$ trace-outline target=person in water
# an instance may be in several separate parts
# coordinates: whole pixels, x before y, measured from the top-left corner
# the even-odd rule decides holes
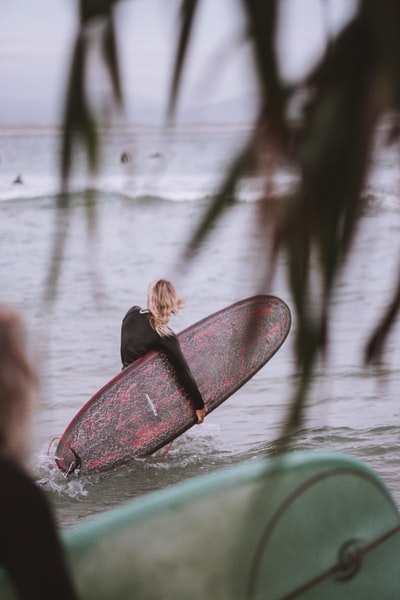
[[[19,174],[18,174],[13,182],[13,184],[21,184],[23,183],[22,176]]]
[[[25,329],[18,312],[9,307],[0,306],[0,477],[1,483],[0,506],[0,567],[6,571],[19,597],[24,600],[39,598],[43,600],[74,600],[78,598],[69,573],[53,516],[44,494],[28,474],[25,464],[27,453],[28,426],[33,401],[37,388],[37,375],[29,359]]]
[[[166,354],[176,370],[177,376],[182,385],[194,404],[198,423],[203,423],[207,410],[200,391],[183,354],[177,337],[168,325],[171,315],[176,314],[183,305],[183,300],[179,297],[174,285],[167,280],[161,279],[150,284],[148,291],[147,308],[143,309],[138,306],[133,306],[124,317],[121,330],[121,359],[124,368],[152,349],[160,349]]]

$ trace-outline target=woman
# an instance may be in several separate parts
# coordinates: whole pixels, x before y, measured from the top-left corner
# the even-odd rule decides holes
[[[168,325],[171,315],[176,313],[183,306],[183,302],[172,283],[166,280],[161,279],[152,283],[148,290],[147,309],[142,309],[138,306],[133,306],[124,317],[121,332],[121,360],[124,368],[137,359],[152,349],[160,349],[166,354],[175,368],[178,378],[194,404],[198,423],[203,423],[207,411],[203,399],[187,363],[182,353],[178,339]]]
[[[62,547],[57,534],[55,523],[45,496],[28,475],[23,466],[27,451],[28,425],[33,397],[37,387],[37,377],[28,357],[24,327],[18,313],[10,308],[0,305],[0,477],[1,483],[0,506],[0,566],[5,569],[18,594],[21,599],[39,598],[43,600],[71,600],[77,598],[65,561]]]

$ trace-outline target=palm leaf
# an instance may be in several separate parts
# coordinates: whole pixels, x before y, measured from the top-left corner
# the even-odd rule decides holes
[[[181,30],[179,35],[174,68],[173,70],[168,109],[167,115],[171,119],[175,109],[185,61],[193,25],[199,2],[199,0],[182,0],[181,7]]]

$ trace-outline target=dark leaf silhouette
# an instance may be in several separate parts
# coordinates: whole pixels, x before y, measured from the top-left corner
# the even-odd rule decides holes
[[[269,243],[270,252],[257,259],[265,261],[265,280],[271,285],[275,264],[281,254],[287,258],[288,278],[298,325],[295,346],[299,376],[288,416],[282,432],[282,439],[287,440],[302,425],[310,381],[317,362],[324,359],[329,337],[331,302],[337,278],[346,259],[352,250],[364,204],[363,194],[377,127],[382,119],[400,109],[400,3],[396,0],[377,2],[362,0],[356,5],[353,16],[336,37],[330,36],[315,68],[302,80],[288,86],[281,77],[276,42],[281,4],[280,0],[241,0],[244,30],[251,48],[259,84],[261,109],[244,146],[238,149],[204,215],[189,241],[185,254],[186,261],[198,250],[213,226],[234,203],[240,181],[250,173],[264,178],[264,192],[256,209],[261,208],[260,225]],[[82,143],[91,169],[97,169],[99,143],[96,120],[85,92],[84,70],[88,49],[84,30],[90,21],[101,16],[105,21],[103,45],[104,62],[111,81],[115,105],[122,105],[122,99],[113,18],[113,7],[117,2],[81,0],[81,19],[72,60],[65,114],[61,178],[66,189],[77,139]],[[170,119],[177,110],[179,94],[186,68],[190,68],[189,48],[194,25],[199,11],[200,0],[182,0],[181,17],[167,113]],[[400,303],[400,277],[365,350],[365,360],[372,363],[382,356],[385,341],[398,314]],[[271,184],[274,168],[282,160],[294,166],[299,174],[297,188],[284,197],[277,198]],[[290,104],[300,97],[305,97],[295,122],[290,115]],[[388,141],[398,139],[400,128],[394,117]],[[66,199],[62,196],[60,208],[65,207]],[[63,244],[58,239],[58,252]]]

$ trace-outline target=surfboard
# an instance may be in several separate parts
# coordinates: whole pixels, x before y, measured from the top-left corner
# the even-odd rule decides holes
[[[173,366],[162,352],[152,350],[119,373],[93,396],[74,417],[59,440],[55,453],[55,459],[59,468],[67,474],[77,470],[84,474],[111,468],[138,457],[150,455],[176,438],[196,423],[195,409],[177,380]],[[201,320],[178,334],[182,349],[210,413],[250,379],[278,350],[286,338],[290,329],[291,317],[289,309],[285,302],[275,296],[259,295],[239,301]]]
[[[399,558],[400,554],[400,515],[389,490],[374,471],[350,457],[337,454],[299,451],[276,457],[253,461],[202,476],[141,497],[82,522],[74,528],[63,532],[61,536],[81,600],[131,599],[152,600],[259,600],[267,598],[271,600],[363,600],[370,598],[385,600],[400,598]],[[12,600],[16,598],[4,573],[0,573],[0,597],[4,600]]]

